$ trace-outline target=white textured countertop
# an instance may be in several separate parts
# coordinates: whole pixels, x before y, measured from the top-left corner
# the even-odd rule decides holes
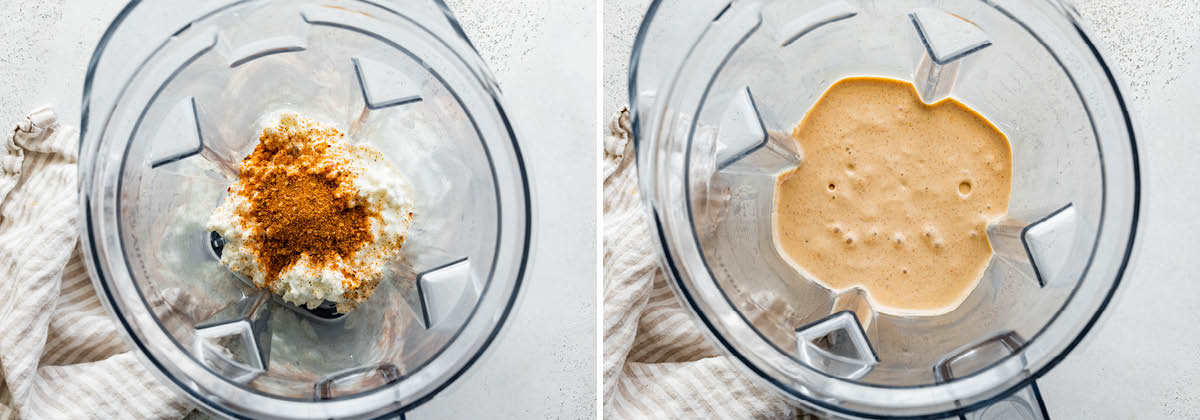
[[[516,122],[537,201],[538,234],[526,285],[520,303],[500,337],[471,370],[435,398],[407,415],[408,419],[459,418],[520,419],[591,418],[595,414],[596,352],[596,195],[596,107],[595,5],[591,2],[528,1],[450,0],[449,5],[461,19],[463,28],[496,75]],[[9,124],[39,105],[54,104],[63,120],[78,126],[83,76],[96,42],[125,0],[37,0],[0,2],[0,77],[0,123]]]
[[[1143,180],[1143,215],[1147,220],[1139,234],[1140,249],[1115,299],[1097,326],[1065,360],[1037,382],[1051,417],[1060,419],[1200,419],[1200,311],[1200,277],[1192,266],[1200,252],[1200,219],[1195,216],[1200,205],[1200,164],[1200,119],[1194,114],[1200,110],[1200,29],[1200,2],[1193,0],[1077,0],[1079,11],[1092,23],[1093,31],[1115,68],[1123,74],[1136,121]],[[627,101],[625,81],[631,44],[649,0],[609,0],[604,4],[604,114],[609,115]]]

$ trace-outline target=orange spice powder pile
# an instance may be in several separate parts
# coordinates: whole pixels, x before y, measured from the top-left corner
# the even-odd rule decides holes
[[[277,127],[264,129],[253,152],[240,163],[241,194],[250,202],[249,210],[241,213],[243,228],[252,231],[250,247],[255,252],[269,285],[305,255],[314,267],[325,266],[339,257],[346,262],[357,249],[374,240],[369,221],[378,215],[365,206],[356,204],[357,193],[351,181],[355,173],[348,170],[349,158],[336,147],[331,147],[330,140],[343,138],[344,134],[333,128],[309,128],[298,132],[284,128],[285,120]],[[342,273],[357,286],[359,273],[343,268]]]

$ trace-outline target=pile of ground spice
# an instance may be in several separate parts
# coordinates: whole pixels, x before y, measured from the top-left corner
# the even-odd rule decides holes
[[[241,162],[239,175],[242,185],[242,193],[250,202],[249,209],[241,213],[243,228],[252,232],[251,249],[255,252],[269,285],[305,255],[311,266],[320,267],[338,259],[349,261],[352,254],[374,239],[371,230],[371,219],[378,216],[365,206],[356,202],[357,193],[351,180],[355,174],[349,167],[349,159],[344,149],[332,144],[345,136],[336,129],[311,127],[300,131],[286,129],[286,125],[295,123],[286,118],[276,127],[263,129],[257,148]],[[352,284],[345,284],[351,289],[361,281],[359,272],[343,267],[341,271]]]

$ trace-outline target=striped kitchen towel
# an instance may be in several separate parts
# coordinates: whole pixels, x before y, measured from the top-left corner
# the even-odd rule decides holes
[[[755,378],[751,378],[710,343],[691,316],[676,300],[660,267],[648,220],[639,196],[628,111],[623,109],[614,117],[604,141],[603,175],[604,179],[604,310],[603,375],[604,415],[606,419],[790,419],[802,416],[779,395]]]
[[[0,419],[141,419],[182,418],[190,408],[188,402],[163,385],[140,363],[97,298],[78,247],[77,151],[79,138],[75,129],[59,124],[52,109],[39,109],[17,124],[8,136],[0,160],[0,301]]]

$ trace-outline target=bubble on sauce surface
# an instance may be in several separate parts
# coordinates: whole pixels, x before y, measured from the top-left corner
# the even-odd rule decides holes
[[[944,239],[937,227],[931,224],[927,224],[923,229],[923,235],[926,239],[929,245],[933,246],[935,248],[940,248],[945,245]]]
[[[972,190],[972,183],[968,180],[964,180],[959,183],[958,187],[958,191],[961,197],[965,197],[969,196]]]
[[[856,236],[854,232],[846,232],[843,236],[843,240],[846,245],[852,245],[854,244],[856,240]]]

